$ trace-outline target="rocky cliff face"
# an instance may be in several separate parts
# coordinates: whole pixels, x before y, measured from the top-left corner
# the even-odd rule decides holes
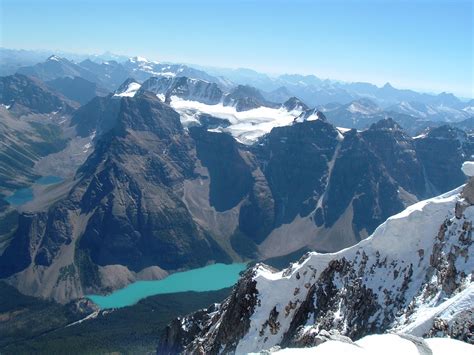
[[[416,149],[416,141],[411,138],[393,119],[389,118],[373,124],[370,128],[362,133],[364,140],[368,142],[370,148],[384,163],[387,171],[399,184],[404,190],[417,196],[427,196],[425,179],[422,162],[419,153]],[[465,177],[461,177],[455,180],[461,183]],[[455,186],[451,184],[451,189]]]
[[[168,102],[171,96],[177,96],[183,99],[197,101],[212,105],[220,102],[224,94],[217,84],[211,82],[183,77],[152,77],[143,83],[141,90],[144,91],[149,91],[158,94],[162,94]]]
[[[474,344],[472,309],[474,293],[473,279],[474,263],[471,257],[473,251],[472,224],[474,217],[474,206],[464,197],[472,194],[472,182],[464,187],[432,199],[420,202],[387,220],[369,238],[350,248],[333,254],[309,253],[285,270],[278,272],[260,264],[247,271],[235,287],[231,296],[220,305],[199,313],[200,325],[195,327],[194,314],[171,323],[161,341],[157,353],[176,351],[187,353],[238,353],[257,352],[277,345],[283,347],[301,347],[314,346],[330,338],[345,336],[356,339],[375,333],[394,332],[419,336],[449,336]],[[185,335],[182,342],[175,342],[170,335],[179,331]],[[333,336],[327,336],[329,330]]]
[[[471,158],[473,154],[474,144],[473,138],[461,130],[447,125],[431,129],[425,134],[414,140],[418,156],[423,164],[427,179],[433,190],[438,193],[454,188],[453,183],[458,181],[464,177],[459,168],[463,161]],[[445,168],[441,170],[436,167],[443,165]]]
[[[223,101],[225,105],[230,106],[234,106],[237,112],[245,111],[256,108],[261,107],[277,107],[278,105],[270,102],[265,99],[261,93],[257,89],[250,86],[244,85],[239,85],[228,93],[225,97]]]
[[[340,148],[341,142],[338,132],[333,126],[324,120],[318,120],[289,126],[274,128],[270,134],[263,139],[261,144],[256,146],[254,150],[266,179],[269,183],[275,203],[275,226],[291,223],[297,215],[304,217],[316,209],[319,201],[323,196],[328,184],[330,170],[333,159]]]

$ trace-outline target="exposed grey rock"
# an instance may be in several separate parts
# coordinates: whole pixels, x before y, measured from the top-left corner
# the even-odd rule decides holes
[[[212,307],[204,311],[199,311],[193,314],[189,317],[183,318],[179,321],[175,321],[167,327],[161,339],[156,353],[160,354],[185,353],[186,354],[208,354],[233,353],[238,341],[248,330],[250,326],[250,322],[248,318],[252,313],[257,304],[257,292],[255,288],[255,283],[252,279],[255,273],[251,269],[246,271],[240,280],[234,287],[231,296],[222,303],[218,308]],[[208,335],[204,338],[199,338],[198,335],[205,331]],[[223,321],[218,316],[223,315]]]
[[[350,338],[346,336],[340,334],[340,332],[334,329],[328,331],[323,329],[319,331],[315,328],[313,332],[311,329],[300,333],[296,335],[292,342],[288,344],[288,347],[297,348],[312,347],[317,346],[327,341],[338,341],[351,344],[354,344]]]
[[[463,190],[462,192],[462,196],[465,198],[467,203],[471,205],[473,205],[474,203],[474,178],[470,178]]]

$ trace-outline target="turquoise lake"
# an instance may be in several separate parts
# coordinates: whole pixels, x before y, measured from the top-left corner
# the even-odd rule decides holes
[[[8,203],[14,206],[19,206],[24,204],[34,199],[33,189],[30,187],[27,188],[24,188],[17,190],[10,196],[5,198]],[[64,179],[60,177],[56,176],[43,176],[34,182],[34,184],[45,185],[50,185],[59,183],[63,181]]]
[[[239,277],[239,273],[246,269],[246,264],[214,264],[208,266],[183,272],[172,274],[165,279],[153,281],[138,281],[129,285],[122,289],[118,290],[107,296],[93,295],[85,296],[98,305],[101,309],[118,308],[132,305],[144,298],[155,295],[191,291],[195,291],[200,292],[217,290],[231,286],[235,284]]]
[[[17,190],[10,196],[5,198],[5,199],[10,205],[17,206],[22,205],[32,200],[33,198],[33,192],[31,188],[24,188]]]

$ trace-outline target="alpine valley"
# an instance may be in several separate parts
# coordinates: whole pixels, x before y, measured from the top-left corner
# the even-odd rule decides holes
[[[151,61],[141,57],[61,55],[1,48],[0,105],[0,353],[202,353],[301,352],[370,354],[382,343],[408,349],[405,354],[446,354],[439,349],[459,349],[459,353],[472,353],[474,340],[474,274],[472,226],[474,213],[474,163],[465,163],[474,157],[474,104],[450,94],[428,94],[365,83],[348,83],[295,74],[271,76],[245,69],[224,69]],[[100,309],[90,295],[107,295],[137,282],[161,280],[212,264],[249,264],[233,288],[163,292],[124,308]]]

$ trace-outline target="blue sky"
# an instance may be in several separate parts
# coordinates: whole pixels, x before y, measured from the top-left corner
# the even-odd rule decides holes
[[[381,85],[388,81],[395,86],[433,92],[448,91],[467,97],[474,97],[473,58],[473,0],[334,0],[330,1],[290,0],[233,1],[229,0],[120,1],[58,0],[1,0],[1,46],[9,48],[52,49],[82,53],[100,53],[106,50],[121,54],[146,56],[151,59],[225,67],[246,67],[269,73],[291,73],[314,74],[320,77],[350,81],[366,81]]]

